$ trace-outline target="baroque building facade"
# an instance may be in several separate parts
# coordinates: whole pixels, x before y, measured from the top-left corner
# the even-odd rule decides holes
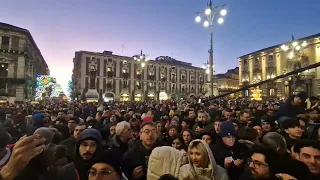
[[[205,70],[201,68],[195,67],[190,63],[181,62],[167,56],[161,56],[153,60],[144,61],[145,65],[141,66],[141,63],[131,57],[115,55],[109,51],[105,51],[102,53],[97,53],[85,51],[77,51],[73,60],[74,65],[72,78],[73,84],[73,93],[75,93],[77,98],[88,101],[95,101],[102,100],[107,101],[111,100],[130,101],[153,100],[165,100],[169,98],[184,98],[190,96],[203,96],[205,92],[204,88],[205,84]]]
[[[294,38],[288,43],[293,46],[293,50],[289,49],[289,51],[283,50],[283,44],[279,44],[256,51],[238,58],[239,64],[239,83],[240,87],[244,87],[272,78],[315,63],[320,62],[320,33],[295,40]],[[263,84],[258,88],[261,92],[261,96],[266,98],[287,97],[294,93],[301,91],[305,91],[310,95],[320,95],[320,68],[314,68],[295,75],[279,79],[269,83]],[[250,97],[250,89],[249,89],[242,92],[242,97]],[[304,42],[305,46],[298,46]]]
[[[222,94],[228,93],[235,90],[239,89],[239,67],[237,67],[233,69],[229,69],[226,73],[214,75],[214,78],[217,83],[219,96],[220,95],[224,95]],[[233,98],[238,97],[240,93],[234,93],[229,96],[229,97]]]
[[[50,73],[47,64],[44,59],[31,34],[28,30],[8,24],[0,23],[0,100],[12,102],[30,100],[34,100],[35,91],[36,85],[36,78],[37,74],[41,74],[46,75]]]

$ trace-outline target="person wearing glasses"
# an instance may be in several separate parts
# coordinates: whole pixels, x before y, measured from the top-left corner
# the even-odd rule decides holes
[[[241,176],[239,180],[275,180],[280,178],[275,175],[275,170],[277,169],[280,156],[279,155],[276,151],[269,147],[261,145],[257,145],[252,147],[252,155],[248,160],[248,167],[249,165],[248,171],[247,171]]]
[[[156,141],[158,136],[158,132],[156,126],[153,122],[145,122],[141,124],[140,135],[140,140],[136,142],[136,143],[132,149],[128,151],[123,155],[121,168],[123,172],[128,179],[141,180],[145,180],[146,178],[148,163],[149,157],[152,151],[156,146]]]
[[[110,154],[106,153],[93,164],[88,172],[88,180],[127,180],[127,178],[123,175],[121,174],[121,170],[119,164],[117,163],[118,159]]]

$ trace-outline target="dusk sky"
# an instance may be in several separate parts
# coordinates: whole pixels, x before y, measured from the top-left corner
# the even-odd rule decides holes
[[[75,51],[83,50],[96,52],[111,51],[118,55],[130,56],[139,53],[141,49],[152,59],[162,55],[170,56],[178,60],[189,62],[196,66],[200,66],[207,61],[209,45],[209,30],[205,29],[202,24],[195,24],[195,12],[206,8],[206,0],[67,0],[0,0],[0,22],[8,23],[23,28],[28,29],[31,33],[49,66],[52,75],[65,87],[67,82],[71,79],[73,64],[73,59]],[[213,0],[214,5],[220,5],[226,3],[227,14],[224,25],[214,24],[214,60],[216,73],[223,73],[228,69],[238,66],[238,57],[260,49],[290,40],[293,33],[296,38],[312,35],[320,32],[320,0]]]

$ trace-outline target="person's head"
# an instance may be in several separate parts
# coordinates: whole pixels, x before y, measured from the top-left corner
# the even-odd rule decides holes
[[[67,154],[66,151],[65,147],[59,145],[55,147],[54,148],[54,153],[55,159],[54,163],[49,166],[48,167],[48,171],[51,172],[58,172],[61,167],[65,166],[68,162]]]
[[[73,132],[75,129],[77,125],[78,123],[79,125],[79,121],[80,121],[78,117],[72,117],[68,122],[68,127],[70,132]]]
[[[306,139],[301,141],[297,144],[295,145],[295,149],[297,149],[298,156],[298,160],[299,160],[307,165],[311,173],[315,175],[320,175],[320,143],[316,141]]]
[[[147,148],[150,149],[155,145],[157,137],[157,132],[156,125],[152,122],[145,122],[143,123],[142,123],[140,131],[140,140],[141,140],[143,145]]]
[[[221,122],[220,129],[220,137],[221,137],[224,144],[229,147],[233,147],[236,141],[236,136],[237,136],[234,126],[232,122],[227,121],[222,123]]]
[[[178,116],[173,116],[171,120],[171,124],[174,125],[180,126],[178,125],[180,125],[180,121]]]
[[[84,123],[80,123],[79,125],[78,123],[73,132],[73,137],[77,139],[79,137],[80,133],[86,129],[86,125]]]
[[[194,137],[193,132],[189,129],[187,129],[183,131],[182,134],[183,139],[185,144],[187,145],[192,141]]]
[[[60,117],[64,118],[66,114],[64,111],[59,111],[58,114],[58,119]]]
[[[163,122],[161,121],[157,122],[156,121],[156,126],[158,131],[162,133],[165,131],[165,127]]]
[[[105,162],[101,161],[103,162],[98,162],[92,165],[88,173],[88,180],[120,180],[120,177],[118,176],[116,171],[112,165],[111,166],[109,162]]]
[[[258,135],[259,139],[260,138],[263,136],[262,127],[258,125],[254,126],[253,129],[255,129],[257,131]]]
[[[232,110],[228,109],[224,112],[224,117],[228,120],[230,120],[232,117],[232,113],[233,115]]]
[[[189,163],[196,167],[201,168],[207,168],[209,163],[210,163],[210,160],[206,146],[208,146],[205,141],[199,140],[193,140],[190,144],[188,148],[188,153]]]
[[[153,118],[155,113],[154,111],[150,110],[146,113],[146,116],[148,116]]]
[[[116,129],[115,131],[117,124],[116,122],[111,122],[108,124],[110,136],[112,136],[116,134]]]
[[[251,173],[251,176],[255,179],[267,179],[273,177],[274,177],[274,169],[278,168],[277,161],[279,160],[279,156],[278,153],[271,148],[270,147],[259,145],[261,146],[253,146],[251,159],[250,157],[248,161],[249,165],[249,169]]]
[[[79,159],[86,161],[95,159],[99,154],[101,150],[101,146],[102,138],[101,134],[98,130],[94,129],[85,129],[85,130],[81,132],[76,142],[76,158]]]
[[[247,123],[250,119],[250,115],[249,111],[241,111],[239,115],[240,117],[240,121],[244,123]]]
[[[123,121],[121,122],[120,122],[116,125],[115,132],[116,130],[116,135],[122,138],[126,141],[130,140],[133,136],[131,127],[129,122]]]
[[[225,120],[225,118],[216,118],[216,120],[214,122],[214,127],[215,131],[217,134],[220,133],[220,124],[224,122]]]
[[[170,140],[170,145],[174,148],[180,150],[184,148],[185,144],[183,138],[179,135],[175,135],[171,137]]]
[[[189,125],[187,121],[183,120],[181,123],[181,129],[183,129],[184,130],[189,128]]]
[[[271,126],[269,120],[270,122],[270,120],[269,116],[265,116],[260,120],[260,124],[262,128],[262,129],[264,132],[268,132],[271,131]]]
[[[299,121],[294,119],[290,119],[285,121],[284,121],[281,126],[282,128],[289,137],[293,139],[300,139],[302,135],[302,132]]]
[[[201,134],[201,139],[204,141],[210,146],[212,145],[212,140],[213,140],[210,134],[208,133],[205,133]]]
[[[200,122],[207,122],[208,120],[208,114],[203,110],[199,110],[197,116],[197,120]]]
[[[300,119],[299,121],[301,130],[303,131],[301,132],[305,132],[306,126],[306,122],[305,121]]]
[[[170,136],[170,137],[177,134],[178,132],[178,127],[175,125],[170,125],[168,128],[168,136]]]
[[[308,97],[308,94],[307,93],[302,91],[303,92],[300,92],[296,95],[295,96],[293,99],[292,104],[295,105],[301,105],[305,102]]]
[[[100,120],[103,114],[103,111],[98,111],[96,114],[95,118],[96,120]]]
[[[287,144],[285,138],[280,134],[276,132],[268,132],[263,138],[263,144],[273,149],[278,152],[278,153],[283,154],[287,152]]]
[[[239,131],[239,122],[235,119],[230,119],[229,121],[233,123],[236,133],[240,132]]]
[[[195,111],[193,110],[189,110],[188,113],[188,118],[191,119],[195,119],[196,117]]]

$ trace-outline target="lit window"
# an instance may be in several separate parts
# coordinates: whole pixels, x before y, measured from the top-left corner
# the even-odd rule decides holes
[[[111,66],[110,68],[109,66],[107,69],[107,72],[111,72],[112,70]]]

